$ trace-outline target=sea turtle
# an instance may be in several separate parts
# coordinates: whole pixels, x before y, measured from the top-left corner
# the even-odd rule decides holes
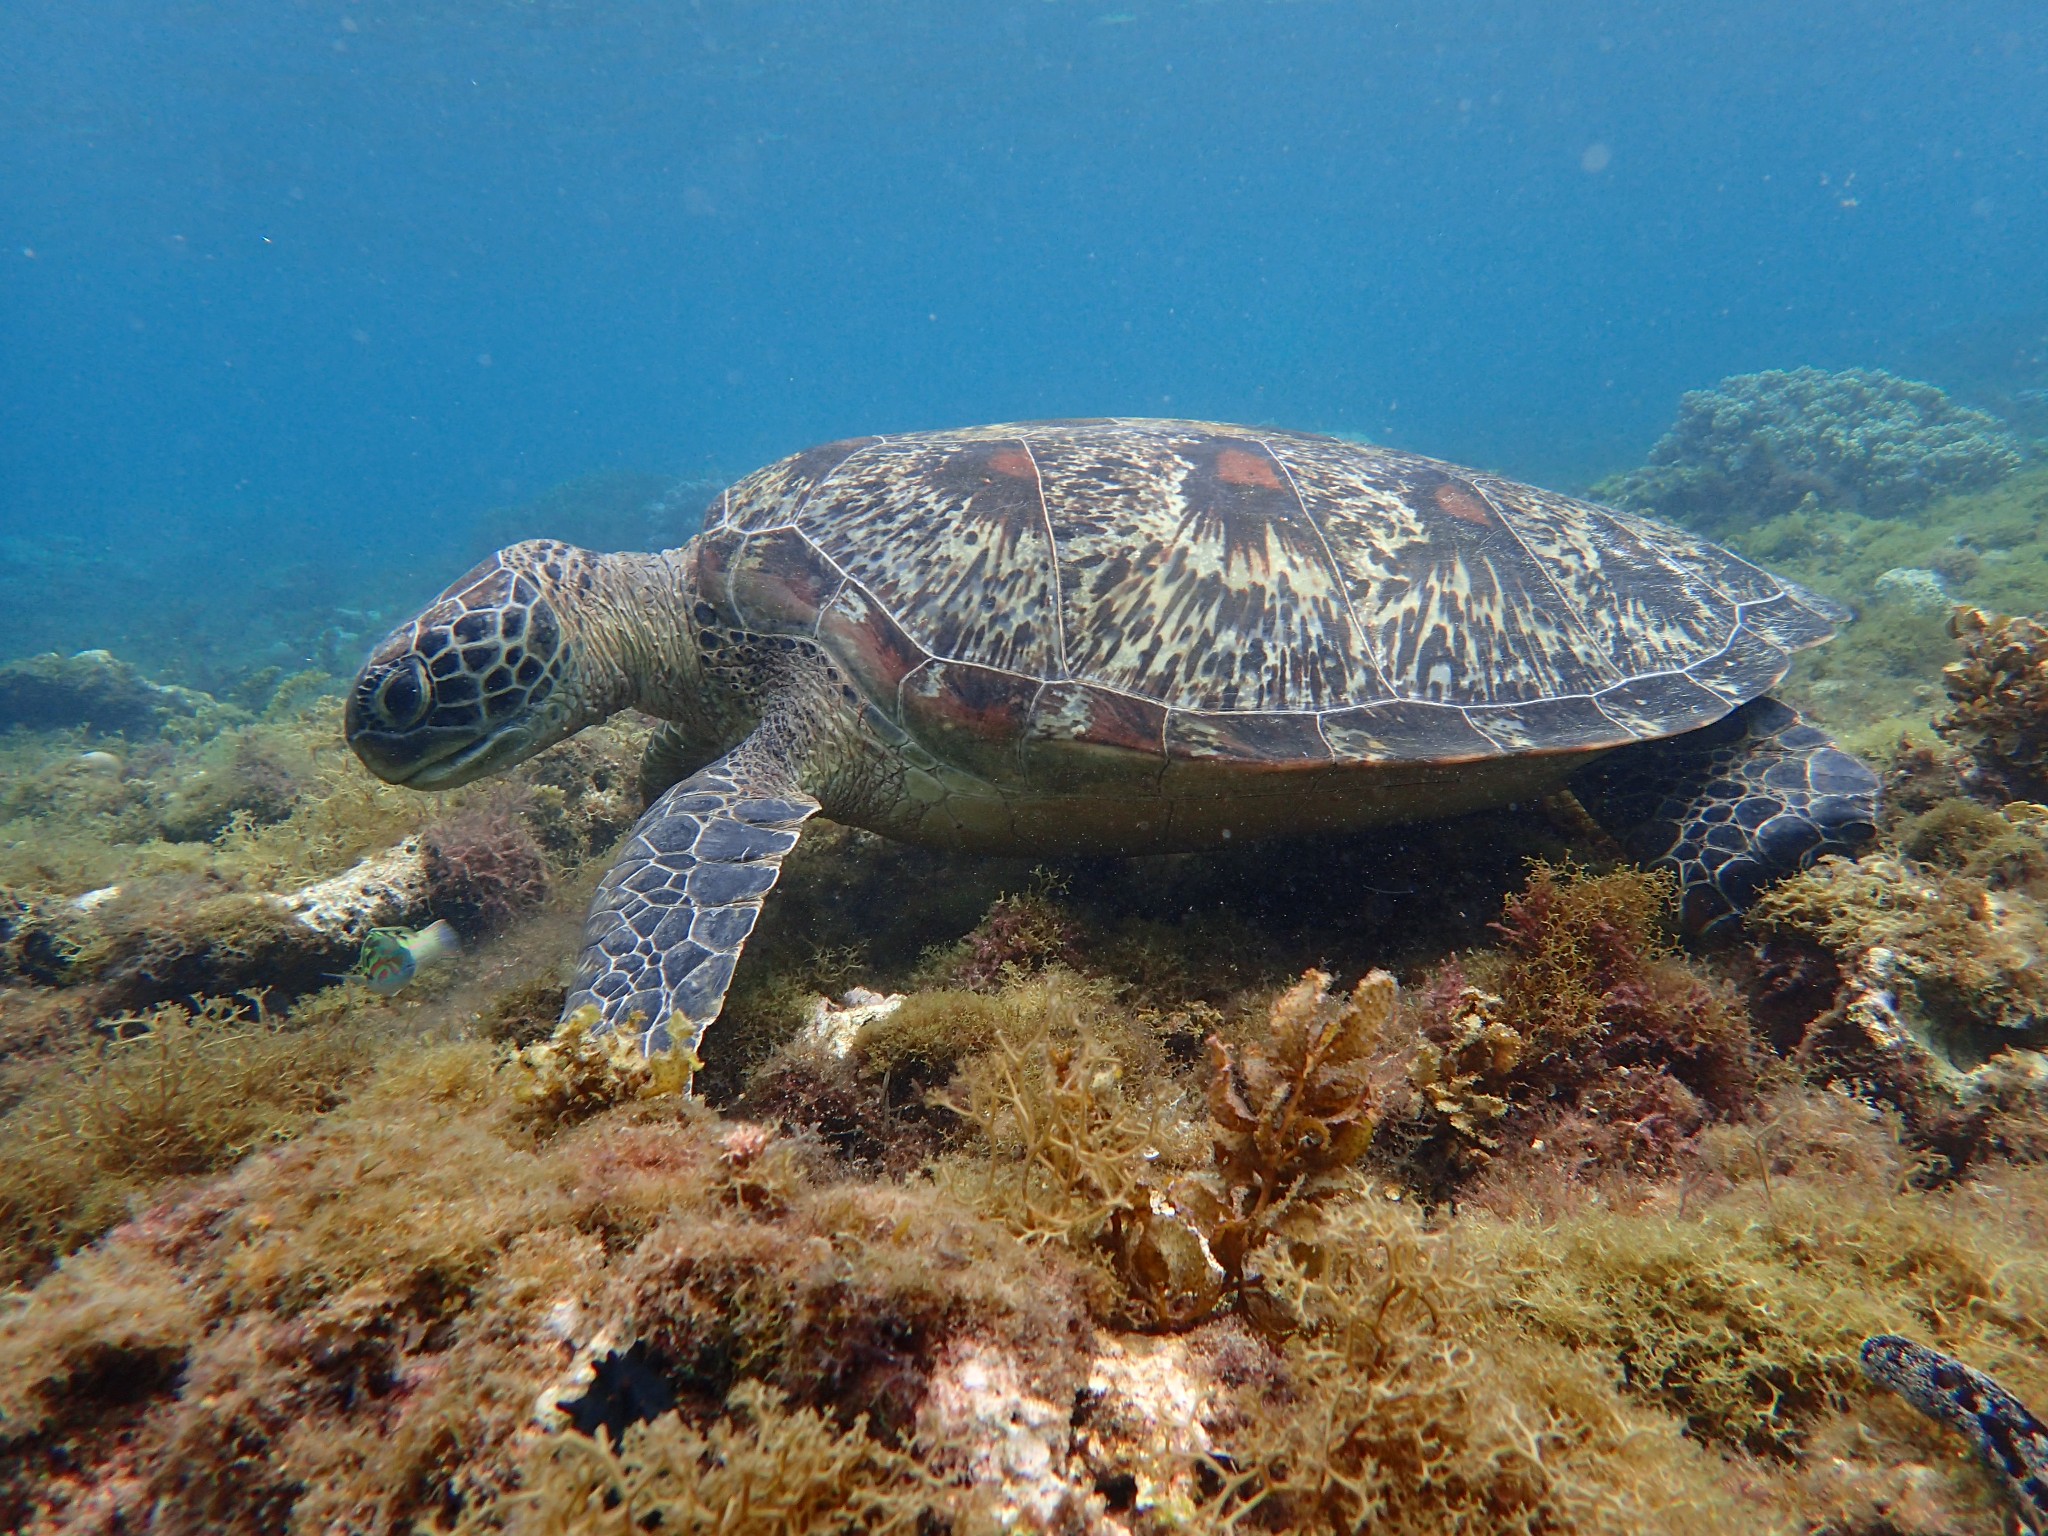
[[[1824,641],[1847,615],[1835,605],[1680,529],[1418,456],[1320,436],[1208,423],[1110,419],[1015,424],[836,441],[763,468],[716,498],[696,539],[668,552],[603,554],[541,540],[492,555],[376,648],[353,687],[345,722],[353,749],[379,777],[429,790],[466,784],[630,707],[663,720],[641,767],[650,804],[596,893],[568,1009],[595,1003],[605,1028],[634,1025],[646,1050],[694,1045],[719,1011],[737,959],[784,858],[813,813],[925,845],[1016,854],[1147,853],[1449,815],[1571,788],[1638,853],[1676,871],[1689,929],[1725,922],[1767,881],[1872,835],[1878,784],[1869,770],[1767,696],[1795,651]]]

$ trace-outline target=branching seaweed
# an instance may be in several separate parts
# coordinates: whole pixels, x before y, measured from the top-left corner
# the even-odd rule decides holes
[[[629,1428],[618,1446],[577,1435],[554,1435],[536,1446],[525,1462],[526,1489],[466,1514],[452,1529],[463,1536],[502,1531],[511,1536],[634,1536],[651,1529],[675,1536],[912,1536],[964,1504],[964,1496],[940,1483],[916,1459],[871,1437],[864,1415],[842,1430],[811,1408],[790,1409],[781,1395],[757,1383],[743,1383],[730,1394],[727,1414],[700,1431],[672,1412]]]

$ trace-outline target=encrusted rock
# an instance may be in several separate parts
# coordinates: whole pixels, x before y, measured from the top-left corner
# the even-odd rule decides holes
[[[1071,1410],[1035,1393],[1025,1366],[1000,1348],[963,1336],[951,1341],[932,1371],[918,1419],[920,1434],[945,1448],[945,1458],[991,1496],[996,1516],[1006,1528],[1038,1531],[1090,1527],[1089,1506],[1101,1504],[1069,1454]]]
[[[299,922],[327,937],[359,943],[373,927],[398,925],[417,926],[429,920],[429,879],[422,839],[413,835],[394,847],[363,859],[345,873],[292,891],[284,900]]]
[[[1956,1050],[1956,1041],[1943,1039],[1914,1005],[1912,983],[1902,975],[1901,956],[1882,945],[1863,952],[1847,975],[1837,1007],[1843,1021],[1852,1028],[1879,1058],[1893,1065],[1890,1081],[1918,1083],[1929,1079],[1963,1105],[2010,1100],[2016,1089],[2038,1095],[2048,1084],[2048,1054],[2014,1044],[1976,1060]]]
[[[52,730],[84,726],[103,732],[155,733],[169,718],[215,716],[226,708],[204,692],[152,682],[104,649],[83,651],[67,657],[53,652],[0,664],[0,729]]]
[[[1954,709],[1935,725],[1940,734],[1967,750],[1980,768],[2009,781],[2013,789],[2034,795],[2048,793],[2048,627],[2031,618],[1998,616],[1973,607],[1957,610],[1949,625],[1962,650],[1961,658],[1944,669],[1944,681]]]
[[[844,1060],[850,1056],[861,1029],[872,1022],[891,1016],[901,1008],[904,1001],[903,994],[879,994],[856,986],[837,1001],[821,996],[814,998],[806,1013],[805,1022],[794,1043],[832,1059]]]
[[[1876,577],[1873,590],[1876,597],[1906,606],[1918,612],[1945,614],[1953,605],[1953,600],[1941,575],[1930,569],[1915,567],[1892,567]]]

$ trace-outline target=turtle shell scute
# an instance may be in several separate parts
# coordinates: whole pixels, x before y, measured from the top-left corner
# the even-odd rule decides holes
[[[749,631],[816,637],[874,709],[913,732],[1034,751],[1069,743],[1161,756],[1271,764],[1399,760],[1451,762],[1508,754],[1589,751],[1697,728],[1776,684],[1793,652],[1829,638],[1841,609],[1691,534],[1651,520],[1421,457],[1313,435],[1195,422],[1098,418],[845,440],[772,465],[728,491],[700,559],[700,586]]]

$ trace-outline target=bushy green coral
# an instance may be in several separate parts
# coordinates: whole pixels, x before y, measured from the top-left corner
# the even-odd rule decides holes
[[[208,731],[247,716],[199,691],[150,682],[131,665],[102,650],[86,650],[67,657],[52,653],[0,664],[0,731],[18,728],[45,730],[85,725],[101,733],[153,733],[175,718],[185,718]]]
[[[2024,448],[1993,416],[1952,402],[1941,389],[1870,368],[1831,373],[1803,368],[1726,378],[1713,389],[1686,393],[1674,426],[1653,448],[1646,466],[1600,483],[1593,492],[1604,500],[1711,527],[1756,522],[1806,505],[1848,508],[1877,517],[1909,515],[1943,494],[1989,487],[2020,466]]]

